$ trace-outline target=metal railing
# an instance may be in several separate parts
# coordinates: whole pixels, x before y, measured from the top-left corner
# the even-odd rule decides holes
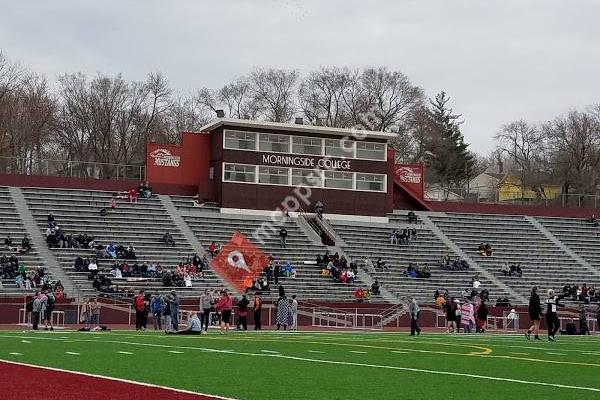
[[[0,173],[8,174],[31,175],[52,176],[74,178],[103,179],[128,179],[142,181],[146,180],[146,170],[144,165],[135,165],[107,163],[66,160],[9,157],[0,157]]]

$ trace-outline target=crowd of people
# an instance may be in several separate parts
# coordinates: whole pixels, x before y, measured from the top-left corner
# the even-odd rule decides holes
[[[478,247],[478,251],[481,256],[487,257],[491,257],[493,254],[493,250],[490,244],[488,243],[480,243]]]
[[[581,301],[585,303],[600,303],[600,290],[596,289],[592,286],[589,286],[585,283],[579,285],[575,284],[567,284],[563,286],[562,291],[562,295],[566,298],[576,301]]]
[[[390,244],[398,244],[407,245],[411,243],[411,241],[416,240],[417,236],[417,230],[414,228],[405,228],[403,229],[395,229],[390,233],[389,238]]]
[[[318,255],[316,259],[316,265],[321,271],[321,276],[330,276],[336,282],[348,284],[354,284],[358,270],[358,264],[353,260],[347,260],[345,256],[341,255],[337,252],[332,255],[327,251],[322,255],[324,256]]]
[[[508,264],[506,263],[502,265],[501,270],[504,276],[513,276],[522,277],[523,275],[523,271],[520,263],[514,264]]]
[[[20,245],[17,245],[13,240],[9,233],[4,241],[4,247],[10,252],[16,254],[26,254],[30,252],[32,247],[31,242],[28,236],[26,234],[21,240]]]
[[[430,278],[431,276],[430,268],[427,266],[421,266],[416,263],[409,263],[409,264],[405,271],[403,271],[403,274],[408,277],[413,278]]]
[[[439,260],[438,264],[441,269],[455,271],[468,271],[470,268],[470,266],[466,260],[462,259],[457,255],[453,260],[448,254],[444,254]]]

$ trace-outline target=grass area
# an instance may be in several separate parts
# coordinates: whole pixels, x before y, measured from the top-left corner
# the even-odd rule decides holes
[[[526,341],[522,335],[459,335],[429,334],[416,337],[396,333],[236,332],[223,336],[213,333],[198,337],[165,335],[151,332],[118,331],[99,333],[4,331],[0,335],[0,359],[8,360],[86,372],[241,399],[430,399],[439,397],[449,399],[482,398],[511,399],[517,398],[544,399],[556,396],[571,399],[585,399],[600,398],[600,337],[559,336],[556,343]]]

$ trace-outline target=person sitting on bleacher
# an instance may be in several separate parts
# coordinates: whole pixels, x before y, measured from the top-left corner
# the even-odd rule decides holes
[[[398,231],[395,229],[393,229],[389,236],[390,244],[398,244],[399,242],[399,240],[397,236]]]
[[[506,263],[504,264],[503,264],[501,268],[501,272],[502,272],[504,276],[508,276],[510,273],[510,268],[508,264]]]
[[[378,268],[380,268],[382,272],[386,271],[389,272],[390,270],[385,261],[384,262],[380,256],[376,262],[377,269]]]
[[[52,229],[56,227],[56,223],[55,218],[53,214],[54,213],[49,213],[47,217],[47,222],[48,228]]]
[[[170,246],[175,247],[175,242],[172,236],[169,231],[167,231],[163,234],[162,238],[162,242],[167,246]]]
[[[88,270],[89,274],[88,275],[88,279],[92,279],[96,276],[98,272],[98,268],[97,261],[96,259],[92,259],[88,265]]]
[[[523,273],[522,269],[519,263],[515,265],[514,264],[510,266],[510,270],[509,275],[512,276],[513,274],[518,276],[521,277],[522,277]]]
[[[141,198],[151,198],[152,196],[152,188],[147,181],[146,183],[141,183],[138,188],[138,192]]]
[[[377,279],[375,279],[371,286],[371,291],[373,295],[380,295],[380,285]]]
[[[4,246],[9,250],[11,249],[12,245],[12,239],[9,233],[4,241]]]
[[[404,275],[408,277],[415,278],[417,277],[417,270],[416,266],[411,263],[409,263],[409,264],[405,271],[404,270]]]
[[[22,240],[21,242],[21,246],[19,249],[19,253],[24,254],[26,254],[30,252],[32,247],[31,244],[30,239],[25,235]]]
[[[117,258],[117,250],[115,245],[112,242],[106,246],[105,251],[108,257],[115,259]]]
[[[221,249],[221,245],[219,244],[214,241],[208,246],[207,250],[210,255],[214,257],[215,256],[219,253]]]
[[[417,277],[420,278],[429,278],[431,277],[431,273],[429,267],[427,266],[419,267],[418,264],[416,268],[417,272]]]
[[[418,221],[416,214],[412,211],[409,211],[407,215],[409,224],[410,223],[417,223]]]
[[[592,214],[590,218],[587,221],[595,227],[600,226],[600,223],[596,218],[594,214]]]
[[[118,279],[122,278],[122,273],[117,264],[113,264],[111,271],[111,275],[112,274],[114,278],[118,278]]]
[[[124,251],[124,257],[122,258],[129,259],[137,259],[135,252],[136,251],[134,246],[132,245],[134,244],[129,244],[129,245]]]

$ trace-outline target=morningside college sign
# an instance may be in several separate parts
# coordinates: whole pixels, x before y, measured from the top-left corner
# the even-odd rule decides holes
[[[326,157],[314,157],[302,156],[288,155],[266,154],[262,154],[262,163],[265,164],[271,165],[302,168],[340,170],[351,170],[351,161],[343,159],[334,159]]]

